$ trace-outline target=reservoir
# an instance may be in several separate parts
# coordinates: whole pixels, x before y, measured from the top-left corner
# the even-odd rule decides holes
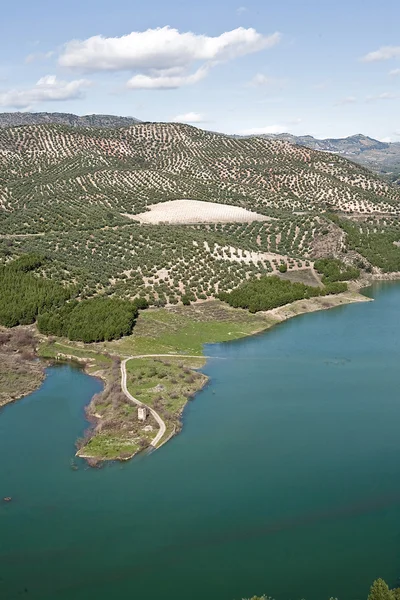
[[[375,300],[297,317],[257,336],[234,342],[207,346],[205,354],[213,356],[203,369],[211,381],[185,409],[183,432],[160,450],[125,463],[110,464],[101,469],[90,469],[79,459],[77,471],[71,468],[75,441],[87,426],[83,409],[103,384],[70,365],[51,367],[41,389],[0,411],[0,497],[12,496],[12,503],[0,503],[0,599],[5,600],[161,600],[239,600],[263,593],[278,600],[365,599],[372,580],[381,576],[392,586],[400,585],[400,314],[400,284],[379,284],[365,292]]]

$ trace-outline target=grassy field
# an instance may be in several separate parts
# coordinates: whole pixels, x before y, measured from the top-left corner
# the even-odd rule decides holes
[[[204,359],[191,359],[189,364],[179,358],[144,358],[142,359],[132,359],[127,362],[127,386],[130,393],[139,401],[153,408],[159,414],[166,424],[168,434],[179,431],[181,426],[180,417],[187,402],[196,392],[204,386],[208,377],[192,369],[203,367]]]
[[[93,396],[86,410],[87,416],[93,425],[85,432],[84,437],[77,441],[78,455],[96,462],[100,460],[125,460],[131,458],[140,451],[148,447],[158,430],[158,426],[151,414],[145,424],[138,420],[137,406],[126,397],[121,388],[120,360],[115,356],[107,362],[103,362],[101,371],[97,371],[106,382],[103,391]],[[95,368],[92,362],[90,368]]]
[[[247,310],[233,309],[219,300],[187,306],[176,306],[168,308],[152,309],[141,311],[132,335],[113,341],[94,344],[85,344],[56,338],[51,342],[43,336],[39,352],[42,358],[54,359],[58,356],[69,356],[88,361],[99,368],[111,362],[113,356],[125,357],[130,356],[172,354],[202,356],[204,344],[223,342],[244,337],[268,328],[276,322],[275,317],[263,314],[251,315]]]
[[[151,309],[141,313],[132,335],[117,341],[103,344],[103,348],[110,352],[127,356],[149,354],[169,354],[196,355],[201,356],[203,352],[203,345],[209,343],[217,343],[241,338],[266,329],[275,323],[275,319],[270,316],[259,315],[255,316],[250,314],[246,310],[232,309],[218,300],[187,306],[178,306],[166,309]]]
[[[110,366],[102,370],[107,382],[104,392],[93,397],[87,411],[89,418],[94,418],[96,422],[94,430],[87,432],[86,437],[78,441],[78,455],[94,461],[100,460],[128,459],[149,446],[160,428],[151,413],[144,423],[138,421],[138,408],[122,392],[120,385],[119,361]],[[127,384],[130,392],[137,400],[155,409],[165,423],[167,428],[164,440],[181,429],[180,417],[187,401],[206,383],[207,379],[203,374],[193,370],[201,367],[205,362],[203,358],[182,359],[173,357],[166,359],[145,358],[141,359],[131,359],[127,364]]]
[[[45,339],[40,345],[38,352],[38,355],[42,358],[52,360],[72,357],[70,358],[87,363],[86,370],[91,374],[110,366],[112,362],[112,358],[109,356],[90,348],[86,345],[63,341],[50,341]]]
[[[120,434],[102,433],[98,433],[92,437],[82,450],[79,452],[79,456],[88,458],[94,460],[104,461],[102,460],[128,459],[132,457],[140,451],[140,438],[123,439]]]

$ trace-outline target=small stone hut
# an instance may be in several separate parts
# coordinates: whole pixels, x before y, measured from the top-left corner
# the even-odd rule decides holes
[[[148,414],[148,410],[146,406],[139,406],[138,411],[138,420],[142,422],[145,422],[147,418]]]

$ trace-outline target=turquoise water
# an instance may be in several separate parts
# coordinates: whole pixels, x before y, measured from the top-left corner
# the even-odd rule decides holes
[[[0,600],[89,600],[93,599],[236,600],[263,592],[281,600],[305,598],[309,600],[365,598],[371,581],[379,575],[395,586],[400,567],[400,284],[390,284],[372,288],[375,301],[297,317],[257,337],[206,347],[211,356],[204,370],[212,381],[186,408],[183,432],[161,450],[122,465],[115,464],[100,470],[87,469],[82,461],[75,472],[70,466],[75,440],[85,428],[83,407],[102,384],[70,366],[50,368],[42,389],[0,412],[0,497],[11,495],[14,501],[0,505]]]

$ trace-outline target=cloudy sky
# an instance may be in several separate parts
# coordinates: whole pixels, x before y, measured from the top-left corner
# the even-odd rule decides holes
[[[143,120],[188,122],[207,129],[230,133],[273,133],[286,131],[323,137],[339,137],[361,132],[379,139],[400,141],[400,2],[396,0],[338,0],[331,2],[324,0],[203,0],[199,2],[176,0],[107,0],[71,0],[61,3],[48,0],[20,0],[3,7],[0,28],[0,111],[52,111],[82,114],[101,113],[134,116]]]

